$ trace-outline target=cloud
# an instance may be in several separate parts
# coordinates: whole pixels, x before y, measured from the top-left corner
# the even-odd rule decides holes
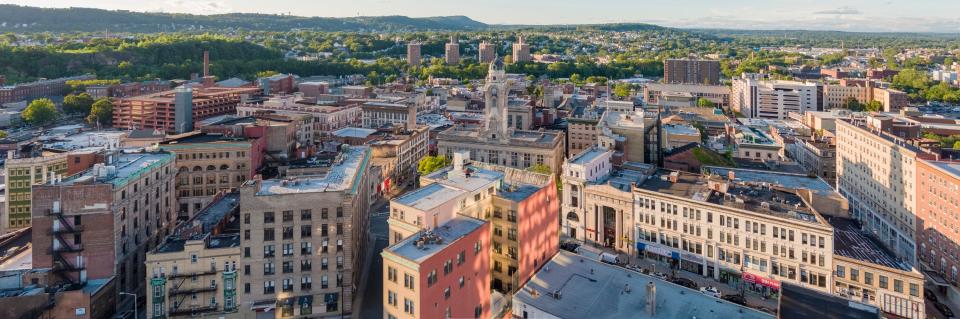
[[[813,14],[824,15],[858,15],[863,13],[861,11],[855,8],[847,6],[837,8],[820,11],[813,12]]]

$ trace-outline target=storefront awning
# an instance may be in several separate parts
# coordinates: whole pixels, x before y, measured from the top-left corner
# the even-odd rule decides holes
[[[742,278],[745,282],[757,284],[770,288],[778,290],[780,289],[780,282],[776,280],[764,277],[754,274],[747,272],[743,272]]]

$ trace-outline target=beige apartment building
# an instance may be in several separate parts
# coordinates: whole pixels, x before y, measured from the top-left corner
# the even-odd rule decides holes
[[[200,133],[172,139],[160,144],[160,148],[175,153],[177,158],[177,211],[179,216],[189,218],[209,204],[218,192],[236,190],[244,182],[252,178],[259,167],[265,142],[260,139],[251,139],[240,137],[229,137],[222,135]]]
[[[145,263],[146,267],[146,284],[149,288],[147,299],[147,318],[175,318],[208,317],[239,318],[238,311],[237,289],[242,278],[237,275],[237,269],[241,253],[239,228],[239,192],[217,194],[217,198],[186,223],[181,223],[162,245],[147,254]]]
[[[905,136],[916,136],[920,133],[918,125],[907,123],[897,123],[889,116],[880,115],[849,119],[838,119],[836,122],[837,190],[849,200],[852,216],[878,237],[884,246],[894,251],[896,255],[911,264],[915,263],[916,249],[915,229],[916,225],[915,207],[916,199],[916,162],[918,156],[923,156],[922,151],[906,143],[904,139],[896,136],[901,133]]]
[[[57,175],[65,175],[67,171],[67,153],[51,153],[40,157],[18,158],[9,158],[5,161],[4,170],[6,189],[6,198],[4,202],[3,212],[0,216],[0,235],[14,230],[30,227],[32,215],[31,211],[32,185],[47,183],[52,174]]]
[[[370,150],[366,147],[345,147],[323,175],[294,177],[285,179],[259,180],[247,181],[241,188],[240,226],[242,239],[242,256],[241,263],[243,286],[239,304],[240,314],[248,318],[305,318],[349,315],[358,283],[360,264],[367,248],[369,217],[370,194],[377,181],[367,176],[370,166]]]
[[[839,197],[831,195],[830,187],[826,183],[816,196],[810,196],[809,191],[790,188],[795,184],[802,184],[809,177],[778,174],[778,178],[770,177],[754,179],[749,172],[729,170],[723,175],[699,175],[673,171],[661,170],[634,188],[636,247],[640,256],[671,263],[673,268],[715,278],[728,283],[744,282],[747,289],[766,295],[777,293],[781,285],[785,282],[828,293],[833,265],[833,228],[814,206],[820,205],[809,200],[824,201]],[[765,183],[759,180],[777,180],[785,185]]]

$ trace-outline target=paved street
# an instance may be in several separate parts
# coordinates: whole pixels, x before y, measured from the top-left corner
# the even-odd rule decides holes
[[[371,208],[371,213],[370,238],[373,248],[366,257],[364,270],[360,274],[363,278],[357,292],[357,297],[354,302],[353,315],[354,318],[380,318],[382,315],[382,276],[382,258],[379,253],[387,247],[388,239],[388,231],[387,220],[389,213],[389,201],[386,199],[381,199],[374,203]]]

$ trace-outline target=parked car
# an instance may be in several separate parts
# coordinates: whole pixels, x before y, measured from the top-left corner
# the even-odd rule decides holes
[[[940,302],[934,302],[934,306],[942,313],[943,313],[945,317],[950,318],[954,317],[954,315],[951,309],[946,305]]]
[[[574,242],[563,242],[565,243],[561,243],[560,247],[563,251],[564,250],[576,253],[577,249],[580,245]]]
[[[618,265],[622,262],[620,258],[617,254],[602,252],[600,255],[600,260],[605,263],[616,265]]]
[[[695,290],[699,288],[697,284],[693,281],[689,279],[685,278],[683,278],[677,277],[679,278],[674,278],[671,282],[678,285],[693,289]]]
[[[936,302],[938,302],[938,298],[936,295],[932,290],[926,288],[925,287],[924,292],[925,299],[930,300]]]
[[[725,295],[720,298],[722,299],[739,305],[746,306],[747,306],[744,296],[740,295]]]
[[[702,293],[706,295],[711,296],[715,298],[721,298],[722,296],[721,292],[715,287],[710,286],[708,287],[703,287],[699,289],[701,293]]]

